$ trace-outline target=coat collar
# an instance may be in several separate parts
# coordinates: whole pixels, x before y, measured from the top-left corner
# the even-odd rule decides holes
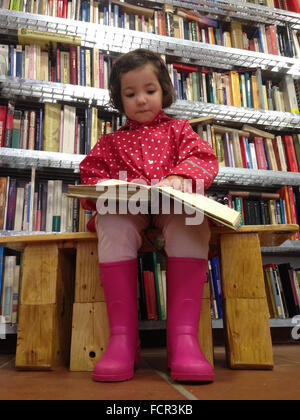
[[[131,130],[140,128],[144,126],[152,126],[158,124],[159,124],[163,121],[167,121],[172,119],[165,114],[164,111],[161,110],[154,119],[153,121],[146,123],[138,123],[137,121],[127,118],[126,123],[121,127],[120,127],[119,131],[122,130],[126,130],[131,129]]]

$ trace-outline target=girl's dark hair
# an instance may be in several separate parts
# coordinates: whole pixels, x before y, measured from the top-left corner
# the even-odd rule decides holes
[[[167,69],[159,54],[153,52],[146,49],[137,49],[123,55],[116,60],[111,71],[109,83],[109,88],[111,104],[123,114],[124,110],[121,98],[121,75],[137,68],[142,67],[148,64],[152,64],[156,73],[163,92],[163,102],[162,107],[165,108],[171,106],[176,99],[176,94]]]

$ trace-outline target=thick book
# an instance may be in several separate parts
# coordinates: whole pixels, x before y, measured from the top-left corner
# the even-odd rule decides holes
[[[5,138],[6,122],[7,112],[7,106],[1,106],[0,104],[0,147],[2,147],[4,146]]]
[[[68,188],[70,197],[92,200],[97,200],[101,195],[105,193],[105,198],[119,200],[128,200],[136,193],[138,189],[147,191],[147,194],[143,194],[143,199],[145,196],[149,202],[151,199],[151,190],[157,190],[164,197],[183,204],[187,209],[202,212],[206,216],[223,225],[236,230],[240,225],[240,213],[212,199],[200,194],[183,192],[169,187],[160,187],[137,184],[115,179],[111,179],[102,182],[97,185],[69,185]],[[104,192],[102,187],[116,187],[111,189],[107,188]],[[123,186],[127,186],[126,190]]]
[[[264,142],[262,137],[254,137],[253,140],[253,142],[255,146],[255,150],[256,152],[258,169],[266,170],[267,168],[267,163],[266,159],[264,146]]]
[[[0,177],[0,230],[5,229],[4,221],[5,219],[5,212],[7,196],[7,190],[8,178],[6,177]]]
[[[217,305],[218,315],[219,318],[223,318],[222,309],[222,295],[221,284],[220,269],[219,260],[218,256],[214,256],[211,260],[212,274],[213,278],[213,282],[215,293],[216,301]]]
[[[61,105],[59,104],[45,103],[44,120],[43,129],[42,150],[47,151],[55,152],[59,152],[59,148],[60,144],[59,142],[60,136],[61,109]]]
[[[142,16],[143,15],[146,17],[153,18],[154,12],[154,10],[150,8],[147,8],[139,6],[124,2],[116,0],[112,0],[112,3],[120,6],[124,12],[128,13],[129,14],[138,15]]]
[[[81,37],[78,36],[59,33],[26,28],[18,28],[17,32],[18,40],[19,44],[24,45],[28,45],[32,44],[39,45],[44,49],[45,49],[51,44],[55,49],[57,44],[65,44],[79,46],[81,45]]]
[[[13,101],[9,101],[8,104],[7,112],[6,117],[5,131],[4,142],[4,147],[9,147],[9,149],[12,145],[12,140],[13,122],[13,118],[15,107],[15,105]]]
[[[283,135],[282,138],[284,145],[286,154],[286,158],[288,167],[288,171],[293,172],[298,172],[298,168],[297,159],[296,157],[293,139],[294,138],[290,135]]]
[[[155,283],[153,271],[145,270],[143,273],[144,278],[145,294],[146,301],[147,317],[148,320],[158,320],[157,308],[156,299]]]

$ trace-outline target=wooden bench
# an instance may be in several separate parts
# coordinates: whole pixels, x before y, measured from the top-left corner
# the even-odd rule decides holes
[[[96,234],[82,232],[0,237],[0,244],[12,249],[24,252],[24,260],[20,298],[16,362],[16,368],[30,370],[50,370],[69,363],[71,371],[91,371],[107,345],[109,330],[103,291],[99,278]],[[298,225],[267,225],[265,226],[241,226],[237,232],[226,228],[213,227],[211,243],[220,247],[223,297],[224,321],[228,367],[238,369],[273,369],[272,345],[269,324],[269,315],[265,290],[260,246],[278,246],[299,230]],[[207,283],[204,295],[199,331],[199,341],[208,360],[213,364],[213,348],[211,323],[209,286]],[[145,251],[148,246],[145,240]]]

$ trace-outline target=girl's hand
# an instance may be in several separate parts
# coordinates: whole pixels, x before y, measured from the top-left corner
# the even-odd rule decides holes
[[[179,190],[185,192],[192,193],[192,182],[189,180],[180,176],[176,175],[171,175],[161,180],[156,186],[169,186],[177,190]]]

